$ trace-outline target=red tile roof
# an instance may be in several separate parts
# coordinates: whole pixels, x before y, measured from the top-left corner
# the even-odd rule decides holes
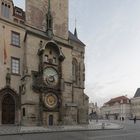
[[[118,96],[120,97],[113,98],[104,104],[107,105],[114,105],[116,103],[121,103],[125,104],[129,103],[128,100],[130,99],[125,96]],[[123,102],[122,103],[122,101],[123,101]]]

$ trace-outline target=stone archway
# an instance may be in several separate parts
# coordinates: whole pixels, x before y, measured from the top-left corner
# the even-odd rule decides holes
[[[8,86],[6,86],[6,87],[0,90],[0,124],[13,124],[17,125],[20,124],[20,119],[21,121],[20,114],[20,97],[15,90],[12,89]]]
[[[14,124],[15,122],[15,101],[13,97],[11,96],[13,95],[7,94],[5,95],[4,96],[2,102],[2,124]]]

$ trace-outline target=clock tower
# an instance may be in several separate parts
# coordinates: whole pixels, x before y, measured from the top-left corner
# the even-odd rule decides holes
[[[85,85],[85,67],[84,63],[85,45],[78,37],[76,29],[74,34],[68,30],[68,0],[25,0],[26,2],[25,11],[14,5],[13,0],[1,0],[0,21],[0,31],[3,35],[0,39],[0,59],[3,64],[1,62],[0,91],[0,124],[12,124],[28,126],[36,126],[62,125],[83,124],[88,123],[88,96],[84,93]]]
[[[61,69],[62,65],[63,60],[64,62],[65,57],[62,52],[58,45],[53,41],[50,41],[46,43],[43,45],[42,40],[40,43],[40,47],[38,50],[38,56],[39,62],[38,67],[38,71],[34,72],[32,72],[33,76],[33,91],[39,95],[39,106],[40,104],[39,114],[40,116],[38,121],[40,125],[44,124],[51,125],[49,124],[54,124],[53,120],[57,121],[56,122],[61,120],[61,116],[62,100],[62,93],[61,89],[62,71]],[[55,117],[54,118],[50,120],[49,116]],[[45,122],[44,120],[43,118],[45,118]]]

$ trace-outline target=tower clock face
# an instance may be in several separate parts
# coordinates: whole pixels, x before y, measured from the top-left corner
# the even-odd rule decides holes
[[[58,83],[58,75],[57,71],[53,68],[51,67],[47,67],[49,68],[44,69],[43,75],[44,79],[44,82],[48,85],[52,86],[56,86]]]
[[[51,109],[55,108],[57,105],[57,99],[56,95],[52,93],[48,93],[45,98],[45,103],[46,107],[50,108]]]

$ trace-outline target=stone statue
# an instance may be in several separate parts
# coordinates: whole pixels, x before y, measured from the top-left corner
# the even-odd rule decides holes
[[[11,81],[11,77],[10,70],[11,69],[7,68],[6,81],[6,86],[10,86]]]

